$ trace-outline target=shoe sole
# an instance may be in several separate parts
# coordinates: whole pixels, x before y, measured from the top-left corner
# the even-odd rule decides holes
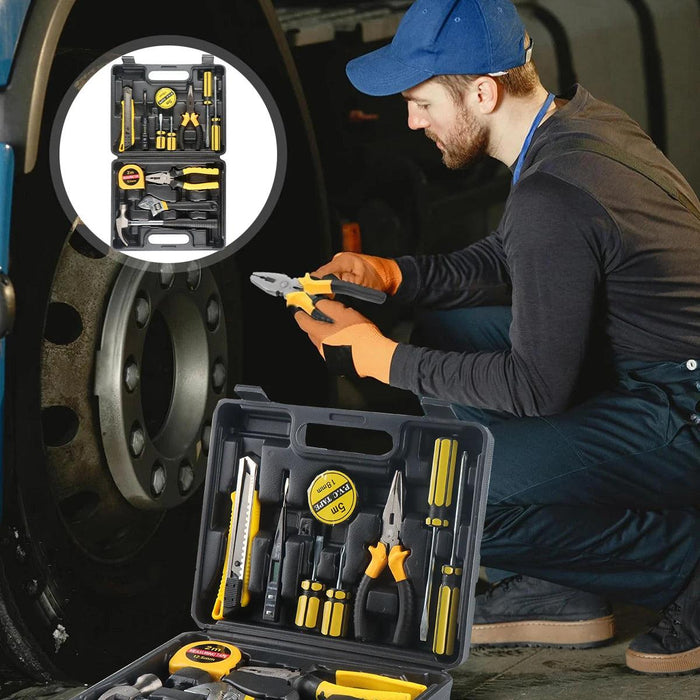
[[[485,624],[475,624],[472,628],[471,645],[476,646],[534,646],[587,648],[605,645],[613,641],[615,630],[614,615],[591,620],[566,622],[545,620],[524,620],[513,622]]]
[[[655,674],[681,674],[700,670],[700,647],[683,652],[672,654],[648,654],[627,649],[626,654],[626,663],[629,668],[640,673]]]

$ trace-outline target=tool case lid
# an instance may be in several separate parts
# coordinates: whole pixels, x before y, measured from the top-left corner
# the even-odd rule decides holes
[[[479,573],[479,553],[493,449],[493,435],[481,424],[458,420],[448,403],[430,399],[421,400],[425,416],[405,415],[275,403],[257,386],[237,385],[233,392],[240,398],[221,399],[213,413],[191,611],[195,624],[214,638],[231,640],[234,644],[279,652],[280,658],[302,653],[323,662],[342,664],[350,659],[359,664],[397,669],[444,671],[462,664],[468,658],[474,607],[474,590]],[[262,622],[261,615],[247,616],[244,607],[229,619],[213,620],[212,611],[222,577],[231,511],[230,493],[235,490],[237,463],[244,455],[255,455],[259,465],[257,485],[261,512],[268,509],[276,520],[281,500],[283,471],[289,473],[288,509],[309,510],[305,491],[315,475],[334,466],[351,475],[358,487],[358,503],[353,519],[365,506],[362,494],[386,494],[394,472],[399,468],[405,474],[404,520],[413,520],[413,531],[430,542],[431,531],[425,524],[432,457],[436,437],[454,437],[469,456],[458,547],[462,570],[456,649],[452,656],[438,656],[432,652],[432,632],[427,642],[418,642],[418,630],[424,590],[414,590],[415,646],[404,647],[345,638],[334,638],[288,626]],[[347,430],[352,437],[365,430],[369,437],[382,436],[381,453],[357,452],[318,446],[317,436]],[[425,557],[412,562],[410,554],[405,563],[409,580],[425,568]],[[377,539],[361,544],[366,555],[350,588],[353,594],[369,559],[368,544],[375,544]],[[444,553],[435,565],[433,592],[437,589]],[[459,459],[455,472],[455,490],[459,471]]]

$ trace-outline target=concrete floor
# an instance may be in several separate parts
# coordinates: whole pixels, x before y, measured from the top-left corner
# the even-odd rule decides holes
[[[452,700],[562,700],[605,700],[648,699],[698,700],[700,696],[700,675],[649,677],[632,672],[624,664],[625,647],[633,637],[642,632],[654,621],[655,615],[648,610],[634,607],[622,607],[615,610],[617,625],[616,641],[609,646],[588,650],[576,650],[533,648],[511,649],[472,649],[469,657],[465,663],[451,672],[454,679]],[[0,671],[0,697],[16,700],[69,700],[82,688],[62,685],[36,686],[29,685],[16,674]]]

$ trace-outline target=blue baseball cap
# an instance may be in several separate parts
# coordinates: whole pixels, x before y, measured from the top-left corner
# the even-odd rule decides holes
[[[479,75],[498,75],[530,61],[532,43],[525,47],[525,29],[515,7],[510,0],[416,0],[405,13],[391,43],[379,49],[349,61],[346,67],[346,73],[352,84],[360,91],[370,95],[381,96],[399,93],[437,75],[456,74]]]

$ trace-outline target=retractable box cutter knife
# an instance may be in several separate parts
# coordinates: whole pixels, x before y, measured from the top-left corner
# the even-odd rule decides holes
[[[225,561],[221,582],[212,613],[213,619],[222,619],[227,617],[239,607],[246,607],[250,600],[248,585],[250,572],[249,551],[250,545],[258,530],[260,517],[260,504],[256,487],[258,464],[252,457],[246,456],[239,460],[236,489],[231,495],[232,507]]]

